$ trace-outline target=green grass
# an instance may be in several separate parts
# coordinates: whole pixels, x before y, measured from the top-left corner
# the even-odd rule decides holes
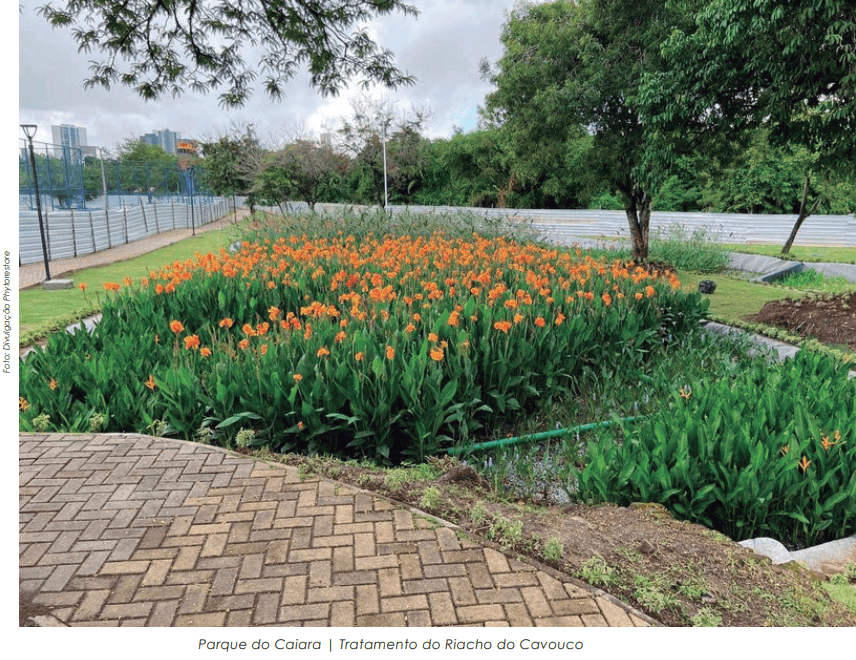
[[[856,263],[856,248],[842,247],[808,247],[794,246],[785,258],[806,262],[817,262]],[[724,248],[730,251],[763,255],[781,258],[781,245],[761,244],[754,245],[734,244],[724,244]]]
[[[843,276],[831,277],[814,270],[807,269],[801,272],[790,275],[774,282],[774,285],[798,289],[820,291],[827,293],[841,293],[856,289],[856,284],[848,282]]]
[[[151,271],[178,260],[192,258],[195,252],[205,253],[218,250],[236,240],[237,230],[234,226],[221,230],[206,232],[130,260],[78,271],[71,274],[75,285],[73,289],[46,291],[39,286],[19,291],[19,331],[22,340],[43,336],[53,329],[58,329],[88,315],[99,311],[105,292],[103,287],[106,282],[122,282],[123,277],[130,277],[136,284]],[[83,282],[88,286],[85,294],[77,287]]]
[[[697,290],[700,280],[712,279],[718,284],[715,293],[708,296],[710,300],[710,314],[717,317],[739,319],[759,312],[766,302],[791,297],[803,297],[799,292],[791,291],[769,285],[757,284],[736,277],[719,274],[713,276],[683,271],[678,271],[677,276],[683,286]]]

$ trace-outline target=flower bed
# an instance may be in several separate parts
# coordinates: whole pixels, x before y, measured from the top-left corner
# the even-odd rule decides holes
[[[143,282],[109,285],[102,320],[93,331],[52,335],[45,351],[34,351],[22,364],[20,380],[20,428],[155,432],[274,450],[361,456],[383,461],[421,460],[499,420],[526,412],[537,401],[577,393],[590,366],[637,364],[669,334],[677,336],[697,327],[708,305],[699,294],[682,292],[674,276],[653,274],[631,264],[597,262],[577,251],[544,248],[503,238],[452,239],[444,235],[355,238],[341,234],[331,237],[290,236],[243,244],[236,253],[207,254],[154,271]]]

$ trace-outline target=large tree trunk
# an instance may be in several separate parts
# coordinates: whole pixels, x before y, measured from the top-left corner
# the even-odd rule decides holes
[[[645,192],[635,186],[630,195],[630,204],[625,209],[629,226],[634,260],[640,263],[647,262],[648,258],[651,200]]]
[[[811,208],[806,212],[808,191],[810,184],[810,175],[806,175],[805,181],[803,195],[799,214],[794,226],[788,238],[781,251],[782,254],[788,254],[795,240],[797,234],[802,224],[816,209],[822,197],[818,196]]]

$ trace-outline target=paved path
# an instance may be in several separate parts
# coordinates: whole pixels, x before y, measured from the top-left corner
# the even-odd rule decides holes
[[[301,481],[296,468],[269,464],[199,444],[140,435],[23,434],[19,435],[20,589],[22,607],[35,612],[34,623],[44,626],[579,626],[647,626],[655,622],[602,592],[536,563],[512,560],[485,541],[467,539],[456,528],[357,488],[314,478]]]
[[[119,246],[77,257],[48,261],[52,279],[60,279],[65,275],[84,269],[125,261],[192,237],[192,229],[176,229],[151,236]],[[19,290],[38,285],[45,280],[44,262],[19,266]],[[232,214],[218,220],[196,228],[196,234],[225,228],[236,221]],[[242,219],[250,214],[247,209],[238,209],[238,218]]]

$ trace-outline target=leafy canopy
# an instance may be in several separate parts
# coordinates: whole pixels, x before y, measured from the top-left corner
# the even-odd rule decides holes
[[[856,161],[856,4],[851,0],[671,0],[670,4],[696,15],[690,27],[676,28],[662,46],[667,67],[648,73],[640,96],[649,125],[665,143],[665,151],[692,148],[689,138],[713,132],[739,133],[743,128],[769,127],[771,141],[776,144],[797,143],[826,156],[830,162]]]
[[[392,87],[415,82],[394,66],[392,53],[379,47],[363,30],[349,31],[360,22],[397,10],[406,15],[418,15],[418,9],[399,0],[67,0],[62,7],[42,6],[39,11],[53,27],[70,29],[82,52],[100,51],[105,59],[91,62],[91,77],[85,81],[86,87],[109,86],[118,82],[134,89],[144,100],[156,100],[166,93],[178,96],[188,89],[203,93],[226,85],[229,90],[220,95],[221,104],[228,107],[242,105],[251,94],[251,85],[261,72],[265,91],[277,101],[284,96],[283,84],[294,76],[299,66],[308,65],[312,84],[324,95],[335,95],[351,76],[364,76],[363,84],[379,83]],[[241,54],[244,45],[262,48],[257,70],[246,64]],[[128,63],[120,68],[119,59]]]

